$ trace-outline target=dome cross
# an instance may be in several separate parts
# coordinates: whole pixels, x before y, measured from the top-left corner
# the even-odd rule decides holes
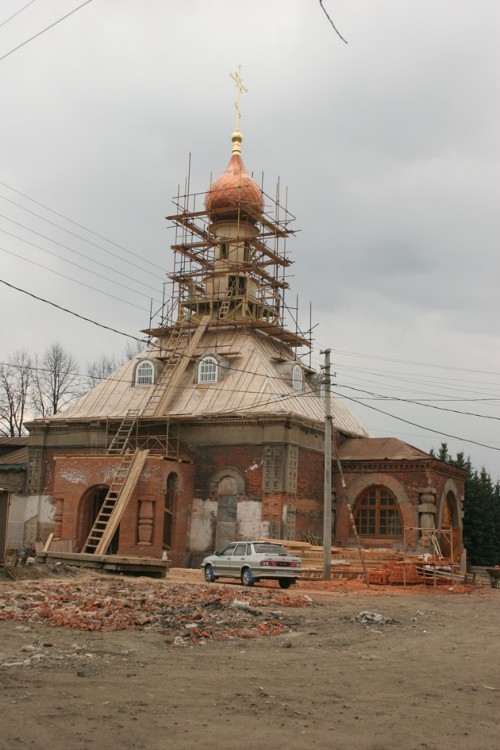
[[[239,130],[239,122],[241,118],[240,101],[240,96],[242,92],[248,93],[248,90],[243,83],[241,76],[241,65],[239,65],[237,73],[231,73],[229,77],[234,80],[237,91],[237,97],[235,102],[236,114],[236,130]]]

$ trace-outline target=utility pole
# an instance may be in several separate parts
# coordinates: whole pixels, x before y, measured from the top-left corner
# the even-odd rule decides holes
[[[325,389],[324,393],[325,415],[324,456],[324,503],[323,544],[323,580],[331,580],[331,556],[332,534],[331,491],[331,468],[332,446],[332,429],[331,408],[330,355],[331,349],[320,352],[325,355],[325,362],[324,366],[325,376],[324,381]]]

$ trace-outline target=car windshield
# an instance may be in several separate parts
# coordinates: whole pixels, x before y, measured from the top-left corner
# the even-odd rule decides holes
[[[256,554],[273,554],[284,555],[288,554],[287,550],[283,546],[279,544],[267,543],[256,543],[254,546]]]

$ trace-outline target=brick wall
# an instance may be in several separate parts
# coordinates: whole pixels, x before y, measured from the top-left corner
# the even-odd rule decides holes
[[[367,486],[378,485],[386,487],[396,496],[403,526],[409,529],[404,536],[407,549],[416,549],[419,533],[413,529],[420,526],[419,506],[421,502],[421,492],[426,488],[433,488],[437,509],[446,483],[452,476],[459,492],[457,499],[460,503],[463,493],[463,477],[452,468],[438,462],[420,462],[394,461],[385,463],[383,462],[344,462],[343,467],[344,478],[347,486],[347,492],[354,512],[357,497]],[[343,489],[338,474],[334,469],[332,481],[337,493],[335,543],[341,546],[347,546],[355,542]],[[362,537],[363,546],[402,548],[403,540],[386,537]],[[439,520],[435,517],[436,526]]]
[[[169,474],[174,471],[179,478],[172,532],[172,554],[187,560],[187,545],[191,498],[193,494],[192,466],[169,461],[149,456],[143,471],[120,523],[118,555],[128,556],[163,557],[163,529],[166,481]],[[78,551],[82,547],[89,529],[84,510],[86,496],[94,489],[108,487],[120,462],[120,457],[102,456],[60,457],[55,458],[56,472],[53,487],[54,496],[61,509],[61,522],[60,539],[76,539]],[[139,525],[150,527],[151,533],[140,532],[148,541],[139,538]]]

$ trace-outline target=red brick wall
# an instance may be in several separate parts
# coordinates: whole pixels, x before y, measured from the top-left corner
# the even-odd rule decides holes
[[[281,521],[283,504],[293,504],[296,509],[296,538],[300,539],[311,533],[320,533],[322,528],[323,488],[324,462],[321,453],[299,448],[297,494],[284,492],[262,493],[262,446],[243,445],[208,447],[196,450],[196,475],[195,484],[197,496],[212,499],[217,499],[215,487],[210,486],[211,477],[222,467],[234,467],[244,476],[246,489],[245,498],[262,500],[262,521]]]
[[[403,526],[410,528],[420,526],[418,507],[421,501],[419,490],[429,487],[434,488],[437,508],[445,484],[450,477],[454,479],[462,495],[463,493],[463,480],[457,477],[452,470],[448,473],[444,465],[432,466],[428,463],[410,463],[402,461],[391,463],[385,466],[379,463],[359,462],[353,465],[345,463],[343,468],[347,491],[362,477],[370,477],[370,484],[386,486],[392,489],[390,485],[391,480],[396,480],[404,491],[409,501],[399,505]],[[338,501],[335,537],[336,545],[345,546],[354,541],[351,524],[346,503],[343,499],[345,493],[341,486],[339,475],[334,471],[332,482],[336,488]],[[374,538],[362,537],[363,546],[393,547],[401,548],[402,540],[393,540],[389,538]],[[409,530],[405,536],[406,545],[410,549],[416,547],[418,532]],[[355,508],[356,492],[352,500],[353,512]]]
[[[120,523],[118,555],[128,556],[161,557],[163,550],[163,527],[166,481],[169,474],[174,471],[179,477],[179,489],[175,502],[175,514],[172,533],[173,540],[172,551],[180,559],[187,559],[187,546],[190,505],[193,492],[192,473],[192,466],[188,464],[181,464],[154,457],[149,457],[137,485],[136,489]],[[109,486],[120,461],[120,457],[101,456],[97,457],[81,456],[64,457],[56,457],[56,476],[53,485],[54,497],[63,499],[62,510],[62,526],[61,539],[76,539],[79,549],[83,543],[86,531],[82,526],[82,498],[90,487]],[[139,509],[141,500],[152,501],[153,519],[151,544],[139,543],[138,533]]]

